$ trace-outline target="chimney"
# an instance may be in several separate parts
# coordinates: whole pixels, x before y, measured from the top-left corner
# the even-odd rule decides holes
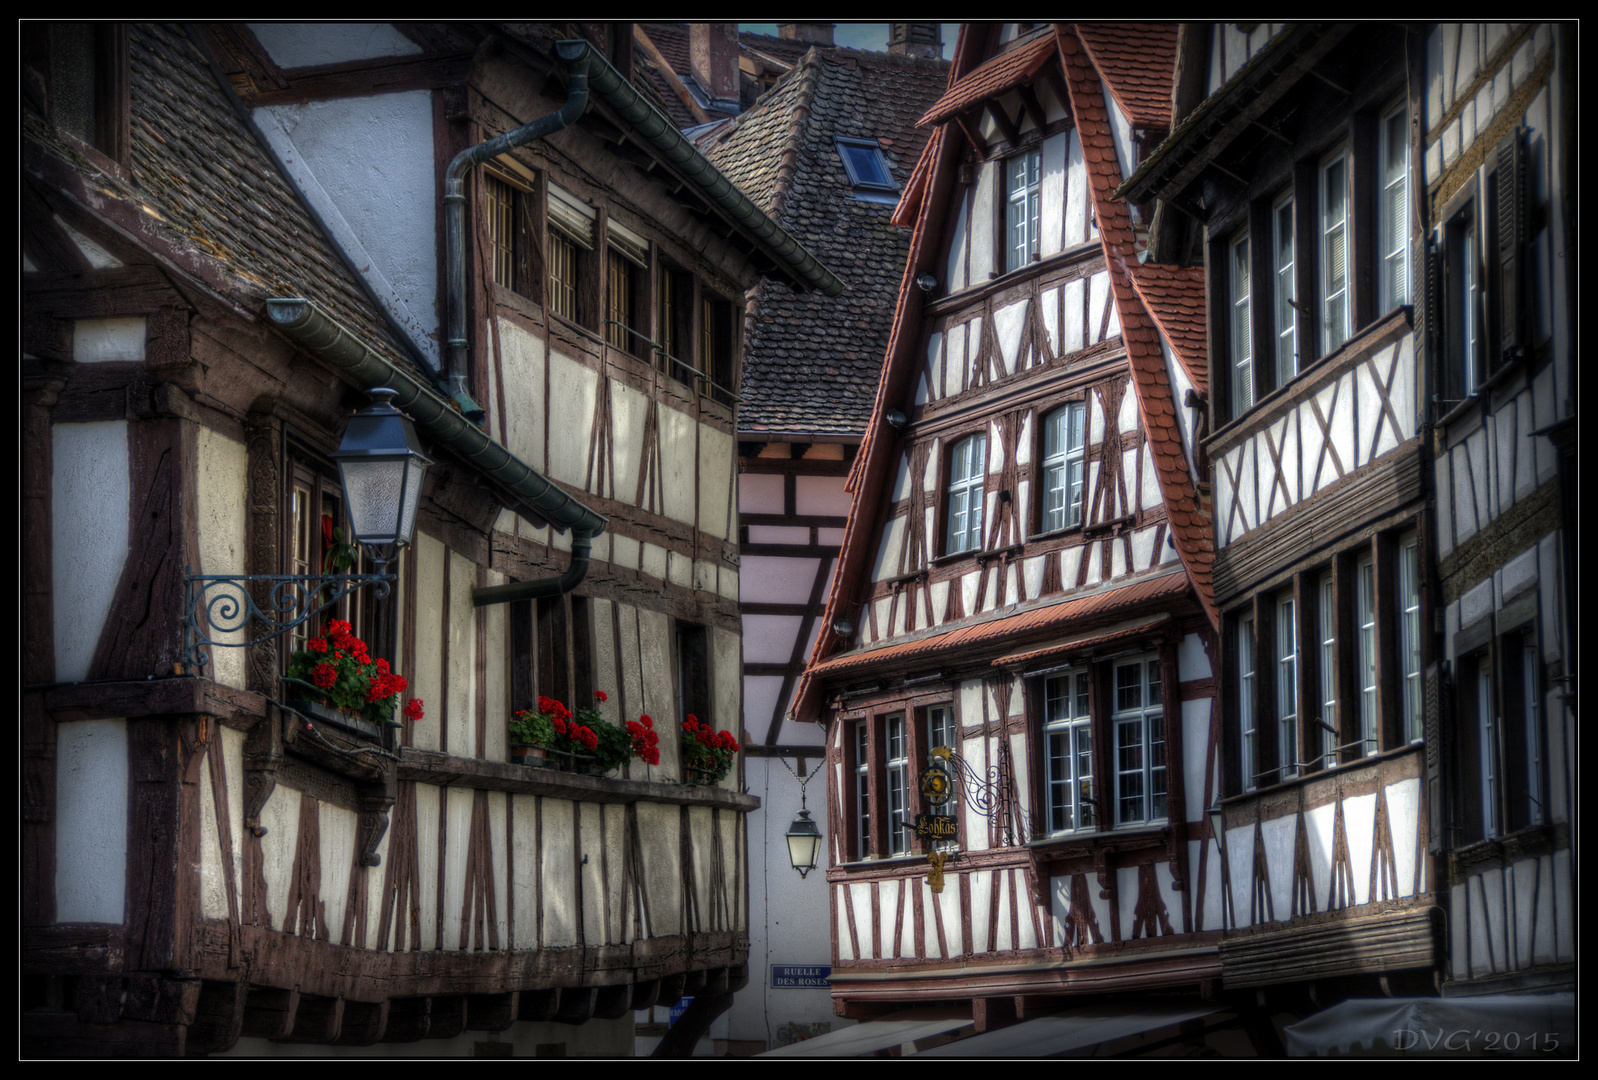
[[[834,45],[834,24],[830,23],[778,23],[778,39],[804,43],[810,45],[830,47]]]
[[[941,23],[889,23],[888,52],[900,55],[936,59],[943,59],[943,45],[941,39]]]
[[[736,23],[691,23],[690,28],[690,68],[692,78],[706,97],[708,108],[735,115],[739,110],[739,49]]]

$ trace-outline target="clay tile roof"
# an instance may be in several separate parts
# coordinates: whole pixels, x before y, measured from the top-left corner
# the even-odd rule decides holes
[[[845,293],[836,299],[796,294],[783,284],[760,283],[745,343],[739,419],[741,429],[858,435],[864,432],[874,399],[910,242],[910,230],[892,224],[893,194],[879,202],[857,198],[835,142],[838,136],[875,141],[902,191],[921,155],[929,133],[915,128],[915,119],[947,84],[947,62],[834,48],[811,50],[750,109],[720,131],[704,150],[708,159],[847,283]]]
[[[305,296],[393,362],[410,367],[409,354],[395,337],[337,251],[221,88],[205,53],[185,24],[129,23],[130,179],[79,164],[109,217],[127,212],[152,245],[180,255],[206,277],[208,285],[242,308],[259,312],[266,297]],[[61,147],[53,130],[24,109],[26,133],[62,157],[80,156]]]
[[[1000,648],[1019,641],[1044,639],[1063,630],[1140,607],[1159,609],[1189,590],[1188,576],[1181,573],[1163,573],[1089,595],[1046,603],[1026,611],[971,624],[912,640],[900,639],[882,646],[843,654],[813,666],[806,672],[808,678],[873,667],[882,663],[914,657],[924,662],[945,655],[965,661],[987,648]]]
[[[917,122],[922,125],[940,122],[977,103],[1030,80],[1047,64],[1055,51],[1053,38],[1045,33],[1034,40],[989,60],[958,80]]]
[[[1205,281],[1202,267],[1179,267],[1150,263],[1134,268],[1133,283],[1144,305],[1175,352],[1189,378],[1201,393],[1207,393],[1207,342],[1205,330]]]
[[[1148,331],[1157,325],[1133,285],[1137,266],[1136,238],[1125,202],[1111,198],[1120,181],[1099,76],[1083,46],[1061,27],[1055,34],[1085,159],[1098,165],[1088,170],[1090,195],[1093,199],[1127,351],[1140,411],[1172,525],[1171,538],[1213,626],[1219,626],[1212,581],[1213,536],[1207,516],[1202,513],[1175,413],[1173,394],[1162,351]]]
[[[1177,23],[1079,23],[1073,25],[1077,35],[1119,106],[1135,126],[1165,129],[1169,127],[1173,76],[1176,56]]]

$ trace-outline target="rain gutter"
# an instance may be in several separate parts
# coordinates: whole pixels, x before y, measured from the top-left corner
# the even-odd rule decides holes
[[[572,532],[570,567],[562,574],[551,578],[473,589],[473,605],[481,606],[562,594],[574,588],[586,575],[593,538],[606,529],[607,519],[591,510],[490,438],[452,403],[443,399],[422,379],[388,361],[309,300],[302,298],[276,298],[265,301],[269,320],[359,387],[387,386],[395,390],[394,404],[409,416],[418,427],[505,490],[559,532]]]

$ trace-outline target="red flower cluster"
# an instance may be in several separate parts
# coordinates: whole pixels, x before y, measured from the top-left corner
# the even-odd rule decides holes
[[[424,704],[422,700],[417,698],[412,698],[405,706],[403,710],[403,715],[407,720],[418,721],[423,718],[423,708]]]
[[[642,714],[639,721],[627,721],[626,729],[632,744],[634,754],[648,765],[659,765],[658,734],[654,731],[651,717],[647,714]]]
[[[371,658],[366,642],[353,635],[351,623],[331,618],[323,636],[307,639],[304,649],[293,653],[287,677],[310,683],[328,694],[324,702],[360,715],[373,722],[392,722],[395,698],[409,689],[407,680],[392,671],[387,660]],[[408,706],[404,715],[410,719],[419,719],[422,710],[419,705],[414,709]]]
[[[685,734],[693,737],[698,744],[712,750],[723,750],[734,754],[741,749],[732,734],[727,731],[718,731],[708,724],[700,721],[691,713],[681,726]]]

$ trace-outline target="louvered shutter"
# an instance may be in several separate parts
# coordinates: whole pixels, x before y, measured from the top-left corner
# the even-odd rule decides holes
[[[1490,362],[1495,370],[1505,362],[1521,358],[1528,344],[1522,299],[1525,262],[1523,253],[1526,223],[1526,171],[1521,132],[1517,130],[1504,138],[1496,148],[1497,252],[1499,271],[1499,305],[1500,351]]]
[[[584,250],[593,251],[595,244],[594,232],[597,210],[555,184],[549,184],[548,217],[550,225]]]

